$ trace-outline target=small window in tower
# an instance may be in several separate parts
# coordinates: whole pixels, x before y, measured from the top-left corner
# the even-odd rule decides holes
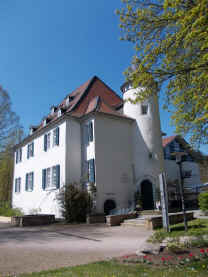
[[[146,115],[148,112],[148,105],[146,105],[142,104],[141,107],[141,113],[142,115]]]

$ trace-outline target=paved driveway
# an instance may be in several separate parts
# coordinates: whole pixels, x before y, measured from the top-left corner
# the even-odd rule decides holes
[[[23,227],[25,228],[9,227],[0,222],[0,274],[10,274],[26,272],[31,272],[51,269],[59,267],[77,265],[123,255],[127,255],[135,252],[152,232],[136,227],[108,227],[103,224],[85,225],[63,225],[59,224],[39,227]]]

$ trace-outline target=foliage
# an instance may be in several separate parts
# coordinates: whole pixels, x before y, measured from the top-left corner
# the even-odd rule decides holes
[[[111,261],[103,261],[105,262],[100,262],[84,265],[69,267],[47,271],[43,271],[39,273],[20,274],[19,277],[55,277],[59,276],[64,277],[72,276],[77,277],[132,277],[140,276],[143,277],[163,277],[167,276],[172,277],[187,277],[185,276],[194,277],[207,277],[207,264],[204,268],[205,261],[190,263],[187,265],[182,266],[162,267],[154,267],[146,265],[128,264],[121,264],[117,262]]]
[[[206,192],[200,193],[199,196],[199,206],[201,210],[207,213],[208,213],[208,191]]]
[[[15,216],[19,216],[23,215],[22,211],[21,210],[17,208],[13,209],[10,207],[10,203],[5,201],[6,202],[0,202],[0,216],[4,216],[8,217]]]
[[[149,241],[153,242],[154,243],[160,242],[166,238],[168,237],[175,238],[185,236],[194,236],[198,238],[199,239],[201,239],[203,235],[207,235],[208,233],[208,219],[197,219],[188,222],[188,232],[184,231],[184,224],[182,223],[171,225],[171,232],[169,233],[162,229],[160,229],[154,232],[152,236],[150,237]],[[205,238],[204,241],[206,241]],[[199,245],[202,246],[204,245]]]
[[[90,213],[91,205],[91,199],[89,194],[86,190],[82,189],[81,190],[81,185],[77,183],[71,183],[73,184],[66,185],[61,191],[57,197],[62,209],[62,213],[66,221],[66,222],[70,223],[79,222],[85,222],[86,220],[86,215]]]
[[[13,146],[20,141],[23,135],[23,130],[19,123],[19,119],[16,114],[12,111],[11,106],[11,101],[9,96],[7,92],[0,87],[0,201],[10,201],[11,199],[13,172]]]
[[[0,201],[10,201],[11,199],[12,186],[13,178],[13,156],[11,152],[7,148],[7,150],[2,153],[1,153],[0,172]]]
[[[0,152],[5,151],[5,149],[9,147],[7,146],[12,146],[19,142],[21,139],[23,132],[22,128],[19,123],[19,119],[15,112],[12,111],[11,106],[11,101],[8,93],[0,87]]]
[[[120,18],[120,26],[122,34],[122,39],[131,42],[135,45],[136,54],[132,62],[133,66],[126,71],[127,79],[131,81],[135,87],[139,86],[147,88],[138,93],[135,102],[142,100],[150,95],[159,88],[163,92],[170,107],[174,107],[172,117],[177,133],[184,135],[188,133],[191,135],[191,142],[208,143],[208,74],[208,13],[207,0],[178,0],[174,1],[170,0],[122,0],[125,6],[116,12]]]

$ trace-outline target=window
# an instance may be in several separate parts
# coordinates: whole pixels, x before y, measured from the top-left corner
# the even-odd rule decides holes
[[[21,178],[19,177],[20,178],[16,178],[15,181],[15,193],[20,193],[21,189]]]
[[[51,181],[51,168],[47,168],[46,171],[46,188],[50,187]]]
[[[92,183],[95,183],[95,166],[94,159],[92,159],[88,161],[88,181]]]
[[[59,108],[57,116],[60,117],[62,114],[62,110],[60,109]]]
[[[142,115],[146,115],[148,112],[148,105],[142,104],[141,107],[141,113]]]
[[[59,188],[60,186],[60,165],[58,165],[45,169],[42,170],[42,186],[43,190],[50,189]]]
[[[22,161],[22,148],[19,148],[16,152],[16,164]]]
[[[33,142],[27,145],[27,159],[29,159],[29,158],[34,156],[34,142]]]
[[[44,135],[44,151],[47,151],[50,147],[50,133],[48,133]]]
[[[34,173],[32,172],[28,173],[26,175],[25,190],[28,191],[33,191],[34,177]]]
[[[183,178],[191,178],[192,174],[192,170],[188,170],[184,171],[182,175],[183,175]]]
[[[58,146],[59,144],[59,127],[58,127],[54,129],[53,132],[53,146]]]
[[[93,141],[93,122],[91,121],[87,123],[84,127],[84,138],[87,144],[88,144]]]

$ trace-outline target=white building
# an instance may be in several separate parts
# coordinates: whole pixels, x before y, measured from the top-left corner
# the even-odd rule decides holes
[[[29,136],[15,147],[14,181],[12,203],[14,207],[22,208],[25,214],[29,214],[34,212],[55,214],[57,218],[62,215],[56,198],[60,190],[64,185],[74,182],[79,182],[88,176],[88,181],[94,183],[96,187],[96,212],[102,213],[113,207],[125,208],[133,205],[135,193],[138,189],[143,197],[143,209],[152,209],[156,207],[157,195],[156,191],[159,186],[158,176],[165,168],[169,181],[173,182],[179,177],[178,167],[170,154],[173,149],[173,143],[175,148],[184,149],[185,145],[184,141],[178,136],[164,139],[162,146],[162,135],[160,125],[158,102],[155,94],[143,103],[134,104],[124,101],[110,88],[95,76],[68,95],[60,105],[51,107],[50,114],[43,119],[40,125],[31,127]],[[186,182],[191,185],[200,182],[198,167],[189,154],[184,164],[184,170],[190,172]],[[121,88],[124,96],[124,100],[129,98],[133,99],[135,91],[130,84],[126,83]]]

